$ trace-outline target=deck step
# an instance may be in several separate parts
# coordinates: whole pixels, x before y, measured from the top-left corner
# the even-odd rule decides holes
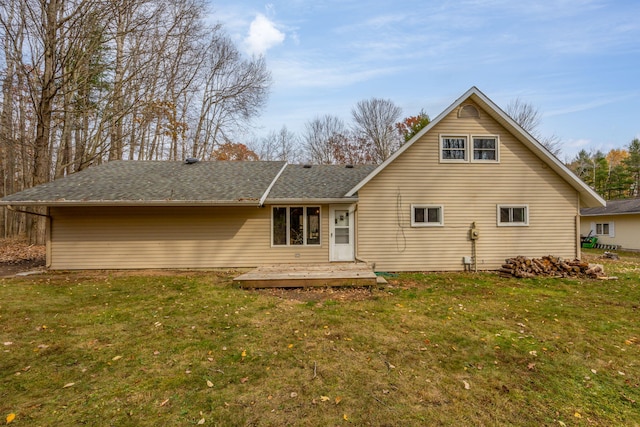
[[[351,286],[375,286],[379,280],[371,268],[365,263],[348,263],[334,264],[330,264],[280,265],[262,266],[241,275],[232,280],[244,288],[304,287],[328,287]]]

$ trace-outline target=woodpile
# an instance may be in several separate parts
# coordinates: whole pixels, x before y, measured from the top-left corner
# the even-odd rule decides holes
[[[525,278],[532,278],[540,276],[563,278],[569,277],[602,279],[606,278],[602,265],[594,264],[578,260],[568,261],[562,258],[549,255],[541,258],[529,258],[522,256],[507,259],[498,272],[501,277],[510,278],[510,277]]]

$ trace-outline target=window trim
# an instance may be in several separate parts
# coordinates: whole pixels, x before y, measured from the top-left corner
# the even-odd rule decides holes
[[[270,235],[271,247],[278,248],[289,248],[312,247],[316,248],[322,246],[322,205],[302,205],[270,205],[270,220],[271,218]],[[290,243],[290,210],[293,208],[303,208],[303,243],[300,245],[294,245]],[[280,208],[286,208],[286,224],[285,228],[286,232],[285,240],[286,244],[274,244],[274,210]],[[308,209],[318,208],[319,231],[318,243],[308,243]]]
[[[529,217],[530,213],[528,204],[498,204],[496,208],[496,221],[498,227],[525,227],[529,226]],[[507,208],[511,209],[518,208],[524,208],[525,218],[525,222],[502,222],[500,212],[502,208]]]
[[[411,227],[444,227],[444,206],[437,204],[411,204]],[[440,221],[438,222],[427,222],[429,221],[421,222],[416,222],[415,217],[415,209],[423,209],[427,210],[431,208],[438,208]],[[427,219],[428,215],[427,212],[424,213],[427,214]]]
[[[457,134],[439,134],[439,159],[440,163],[500,163],[500,137],[496,134]],[[475,149],[473,145],[475,138],[484,139],[494,139],[496,144],[495,151],[496,156],[495,160],[474,159]],[[464,159],[445,159],[443,155],[444,148],[443,145],[443,141],[447,138],[465,138]]]
[[[463,134],[439,134],[439,156],[440,162],[445,163],[469,163],[469,135]],[[445,159],[443,156],[444,147],[443,146],[443,140],[447,138],[465,138],[464,159]]]
[[[478,138],[479,139],[495,139],[495,160],[487,159],[475,159],[475,147],[471,147],[472,151],[470,154],[470,161],[476,163],[499,163],[500,159],[500,139],[498,135],[482,134],[474,135],[476,134],[470,135],[470,144],[474,144],[474,139]]]

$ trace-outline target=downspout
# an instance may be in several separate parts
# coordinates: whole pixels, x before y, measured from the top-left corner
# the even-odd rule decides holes
[[[6,205],[7,209],[14,212],[28,214],[37,216],[41,216],[49,219],[53,219],[52,218],[51,216],[47,214],[43,214],[29,211],[18,209],[17,209],[11,205]]]
[[[581,226],[580,203],[580,194],[578,191],[577,196],[577,211],[575,219],[575,247],[576,245],[575,254],[575,259],[581,259],[581,241],[580,234]]]

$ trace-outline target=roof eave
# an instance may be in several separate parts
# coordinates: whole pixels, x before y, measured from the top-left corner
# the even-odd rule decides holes
[[[640,215],[640,212],[621,212],[613,213],[603,212],[601,213],[596,213],[582,214],[581,212],[581,217],[587,217],[606,216],[611,216],[632,215]]]
[[[197,206],[259,206],[259,199],[243,201],[233,200],[187,200],[183,201],[175,200],[125,200],[101,200],[81,201],[67,200],[63,201],[59,200],[55,201],[0,201],[0,206],[51,207],[80,207],[103,206],[182,206],[186,207]]]
[[[265,200],[264,205],[280,205],[303,204],[307,205],[310,204],[338,204],[353,203],[358,201],[358,197],[343,197],[339,198],[270,198]]]

